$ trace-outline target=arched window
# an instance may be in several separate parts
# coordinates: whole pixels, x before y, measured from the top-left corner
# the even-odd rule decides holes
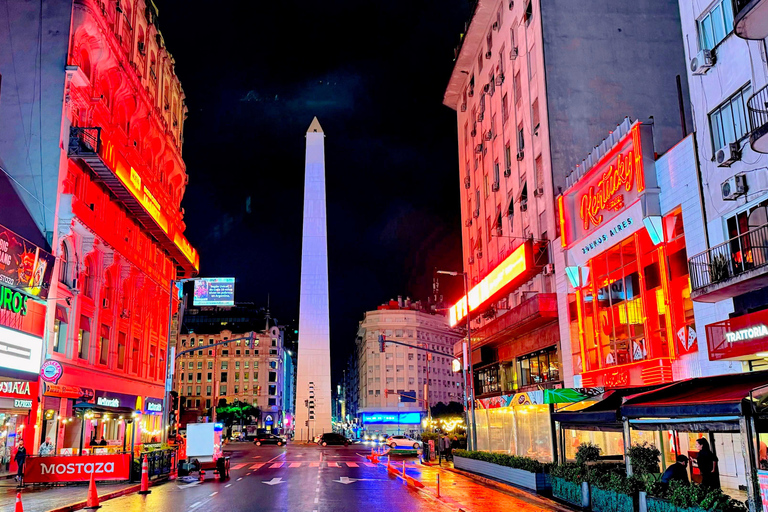
[[[91,64],[89,55],[87,49],[81,49],[79,56],[78,63],[82,71],[90,82],[91,78]]]
[[[62,243],[61,246],[60,257],[59,280],[61,283],[68,284],[69,265],[68,256],[68,249],[66,243]]]
[[[137,50],[142,56],[146,56],[146,49],[145,36],[143,27],[139,26],[137,41]]]
[[[106,309],[112,307],[112,302],[114,294],[114,287],[113,280],[111,272],[107,272],[105,277],[104,284],[102,307]]]
[[[95,271],[95,267],[91,259],[87,258],[85,262],[85,272],[83,278],[83,283],[82,290],[85,296],[90,298],[94,298],[94,288],[96,277]]]

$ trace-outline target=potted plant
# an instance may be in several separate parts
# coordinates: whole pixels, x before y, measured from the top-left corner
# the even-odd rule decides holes
[[[537,492],[548,491],[550,487],[548,475],[551,465],[528,457],[523,457],[501,453],[479,451],[453,450],[455,468],[494,478],[513,485]]]
[[[730,276],[728,259],[722,254],[716,254],[711,258],[710,274],[712,283],[717,283],[727,279]]]

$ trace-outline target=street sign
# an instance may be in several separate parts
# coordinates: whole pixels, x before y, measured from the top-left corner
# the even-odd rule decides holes
[[[400,402],[404,403],[409,402],[416,402],[416,392],[417,391],[414,390],[410,391],[405,391],[400,394]]]

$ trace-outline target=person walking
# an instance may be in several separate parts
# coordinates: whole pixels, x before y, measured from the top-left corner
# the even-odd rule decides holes
[[[27,455],[27,451],[24,445],[23,438],[18,443],[18,447],[14,459],[16,461],[18,469],[17,472],[16,480],[19,484],[19,486],[23,486],[24,469]]]
[[[675,463],[669,466],[662,475],[660,481],[663,483],[668,484],[674,481],[679,481],[688,484],[689,480],[686,468],[689,460],[687,456],[683,455],[678,455]]]
[[[444,444],[446,455],[445,457],[447,462],[449,460],[452,460],[452,448],[450,439],[448,435],[444,434],[442,438]]]
[[[711,488],[720,488],[719,475],[717,466],[718,460],[717,456],[711,451],[708,440],[704,438],[700,438],[696,442],[699,450],[696,458],[699,470],[702,477],[701,485]]]

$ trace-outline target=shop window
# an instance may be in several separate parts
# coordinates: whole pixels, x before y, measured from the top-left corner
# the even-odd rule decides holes
[[[486,394],[498,392],[500,391],[498,365],[492,366],[476,371],[475,378],[476,389],[480,392],[477,394]],[[432,381],[430,378],[430,385]]]
[[[54,325],[54,345],[53,350],[55,352],[64,354],[66,351],[66,340],[68,328],[68,312],[65,307],[58,305],[57,304]]]
[[[712,49],[725,39],[733,30],[733,14],[731,1],[727,0],[718,0],[697,22],[697,26],[699,34],[699,45],[700,49]]]
[[[99,354],[99,364],[103,365],[107,365],[109,361],[110,342],[109,331],[109,327],[102,324],[100,328],[100,332],[99,343],[100,347]]]
[[[559,363],[557,355],[557,349],[553,346],[552,348],[541,351],[522,357],[518,359],[520,371],[520,386],[527,386],[551,382],[560,381]]]
[[[131,348],[131,374],[139,374],[139,352],[140,342],[139,338],[135,337],[134,336]]]
[[[81,314],[80,321],[78,339],[78,357],[81,359],[88,360],[89,356],[90,342],[90,333],[91,331],[90,318],[89,318]]]

